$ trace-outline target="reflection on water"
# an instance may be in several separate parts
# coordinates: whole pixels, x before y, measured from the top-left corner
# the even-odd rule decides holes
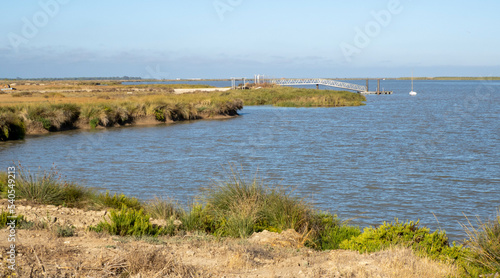
[[[390,96],[368,96],[367,106],[342,108],[294,108],[248,107],[235,119],[140,127],[131,127],[92,131],[73,131],[41,136],[30,136],[24,141],[0,143],[1,166],[5,168],[15,160],[32,169],[42,167],[47,170],[54,163],[66,179],[90,186],[133,195],[145,199],[162,196],[188,201],[212,181],[224,178],[230,162],[238,166],[251,178],[256,174],[268,182],[294,186],[298,195],[311,198],[321,209],[330,210],[343,218],[356,218],[354,222],[363,226],[377,224],[395,219],[421,219],[421,223],[435,229],[441,227],[457,240],[464,236],[458,221],[464,221],[463,214],[490,217],[500,205],[499,124],[500,82],[414,82],[418,97],[408,97],[408,81],[386,81],[386,88],[396,92]]]

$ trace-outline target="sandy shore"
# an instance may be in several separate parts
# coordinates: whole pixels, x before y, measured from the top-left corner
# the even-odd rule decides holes
[[[36,224],[31,229],[16,230],[16,266],[18,277],[263,277],[444,277],[453,273],[453,267],[417,257],[408,249],[397,249],[361,255],[356,252],[342,250],[326,251],[318,251],[304,247],[297,238],[301,236],[294,231],[287,231],[280,234],[265,231],[254,235],[248,239],[219,238],[204,234],[188,233],[173,237],[144,238],[120,237],[86,231],[86,227],[96,224],[108,215],[107,211],[88,211],[51,206],[34,205],[17,201],[17,212]],[[8,229],[2,229],[0,247],[3,251],[0,259],[4,262],[0,267],[1,277],[11,274],[7,268],[5,262],[10,245],[7,239]],[[57,227],[75,226],[73,237],[58,237]],[[6,199],[0,201],[1,207],[7,207]],[[153,222],[161,223],[160,219]]]

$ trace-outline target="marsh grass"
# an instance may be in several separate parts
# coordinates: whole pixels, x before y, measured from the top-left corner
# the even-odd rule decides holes
[[[83,124],[93,128],[100,126],[107,127],[129,124],[142,117],[151,117],[160,122],[172,122],[224,116],[234,116],[246,105],[271,105],[289,107],[330,107],[363,105],[366,98],[360,94],[343,91],[318,90],[284,87],[275,87],[247,90],[234,90],[223,92],[199,92],[177,95],[169,93],[173,87],[179,88],[178,84],[165,85],[111,86],[104,93],[101,88],[109,86],[91,86],[98,88],[92,97],[83,97],[75,93],[59,93],[55,92],[44,94],[42,98],[35,97],[32,92],[28,101],[0,106],[0,141],[22,139],[26,133],[36,133],[44,129],[51,132],[77,128]],[[123,95],[123,90],[133,89],[147,91],[142,95]],[[196,88],[197,86],[185,86],[191,88]]]
[[[0,109],[0,141],[15,140],[23,139],[25,135],[26,131],[25,123],[23,122],[21,118],[12,111],[10,111],[7,109]]]
[[[314,212],[311,205],[304,200],[293,195],[293,190],[280,186],[268,186],[256,178],[249,181],[243,178],[239,174],[232,171],[232,173],[226,181],[217,182],[211,187],[205,190],[202,197],[205,203],[205,212],[212,221],[213,225],[210,232],[221,236],[242,237],[244,238],[249,236],[254,232],[259,232],[265,230],[280,232],[289,229],[293,229],[300,232],[306,232],[313,226],[314,218]]]
[[[25,169],[20,165],[18,168],[18,173],[16,185],[16,194],[18,198],[28,200],[35,203],[57,205],[61,205],[71,207],[84,207],[93,195],[92,191],[76,184],[63,181],[58,173],[54,168],[49,171],[40,171],[33,173]]]
[[[156,197],[145,204],[145,211],[153,217],[153,218],[158,219],[168,220],[179,219],[183,213],[179,205],[175,201],[171,200],[166,200],[162,198]]]
[[[237,115],[237,111],[243,108],[242,101],[226,96],[211,95],[203,93],[181,95],[162,95],[131,97],[126,100],[100,100],[87,103],[65,103],[61,104],[47,103],[31,103],[0,107],[0,141],[23,139],[27,131],[42,129],[52,132],[76,128],[81,123],[88,124],[91,129],[100,126],[107,127],[132,123],[138,118],[152,116],[159,122],[192,120],[220,116],[232,116]]]
[[[463,227],[468,236],[468,239],[465,244],[470,248],[470,252],[466,255],[466,260],[472,268],[469,268],[468,271],[473,273],[473,275],[491,273],[500,273],[500,209],[498,209],[496,216],[493,220],[483,222],[479,219],[477,219],[477,224],[473,225],[469,220],[467,224],[462,224]]]
[[[270,105],[286,107],[329,107],[352,106],[357,106],[364,105],[365,97],[361,94],[345,91],[321,90],[286,87],[272,87],[270,88],[266,88],[250,90],[230,90],[232,91],[221,93],[230,95],[236,98],[242,99],[245,105]]]

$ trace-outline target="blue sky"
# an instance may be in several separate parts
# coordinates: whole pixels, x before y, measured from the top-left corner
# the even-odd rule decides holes
[[[485,0],[480,2],[464,1],[418,1],[404,0],[364,1],[326,1],[202,0],[174,1],[146,0],[141,1],[111,0],[40,0],[33,1],[3,1],[0,22],[0,78],[79,77],[108,76],[138,76],[148,78],[224,78],[262,74],[274,77],[392,77],[409,76],[413,70],[416,76],[500,76],[499,0]]]

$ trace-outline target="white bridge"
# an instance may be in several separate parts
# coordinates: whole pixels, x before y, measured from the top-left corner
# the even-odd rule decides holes
[[[367,92],[367,87],[365,86],[343,82],[327,79],[315,78],[317,79],[270,79],[269,82],[278,85],[282,86],[303,85],[322,85],[339,88],[351,90],[359,92]]]

